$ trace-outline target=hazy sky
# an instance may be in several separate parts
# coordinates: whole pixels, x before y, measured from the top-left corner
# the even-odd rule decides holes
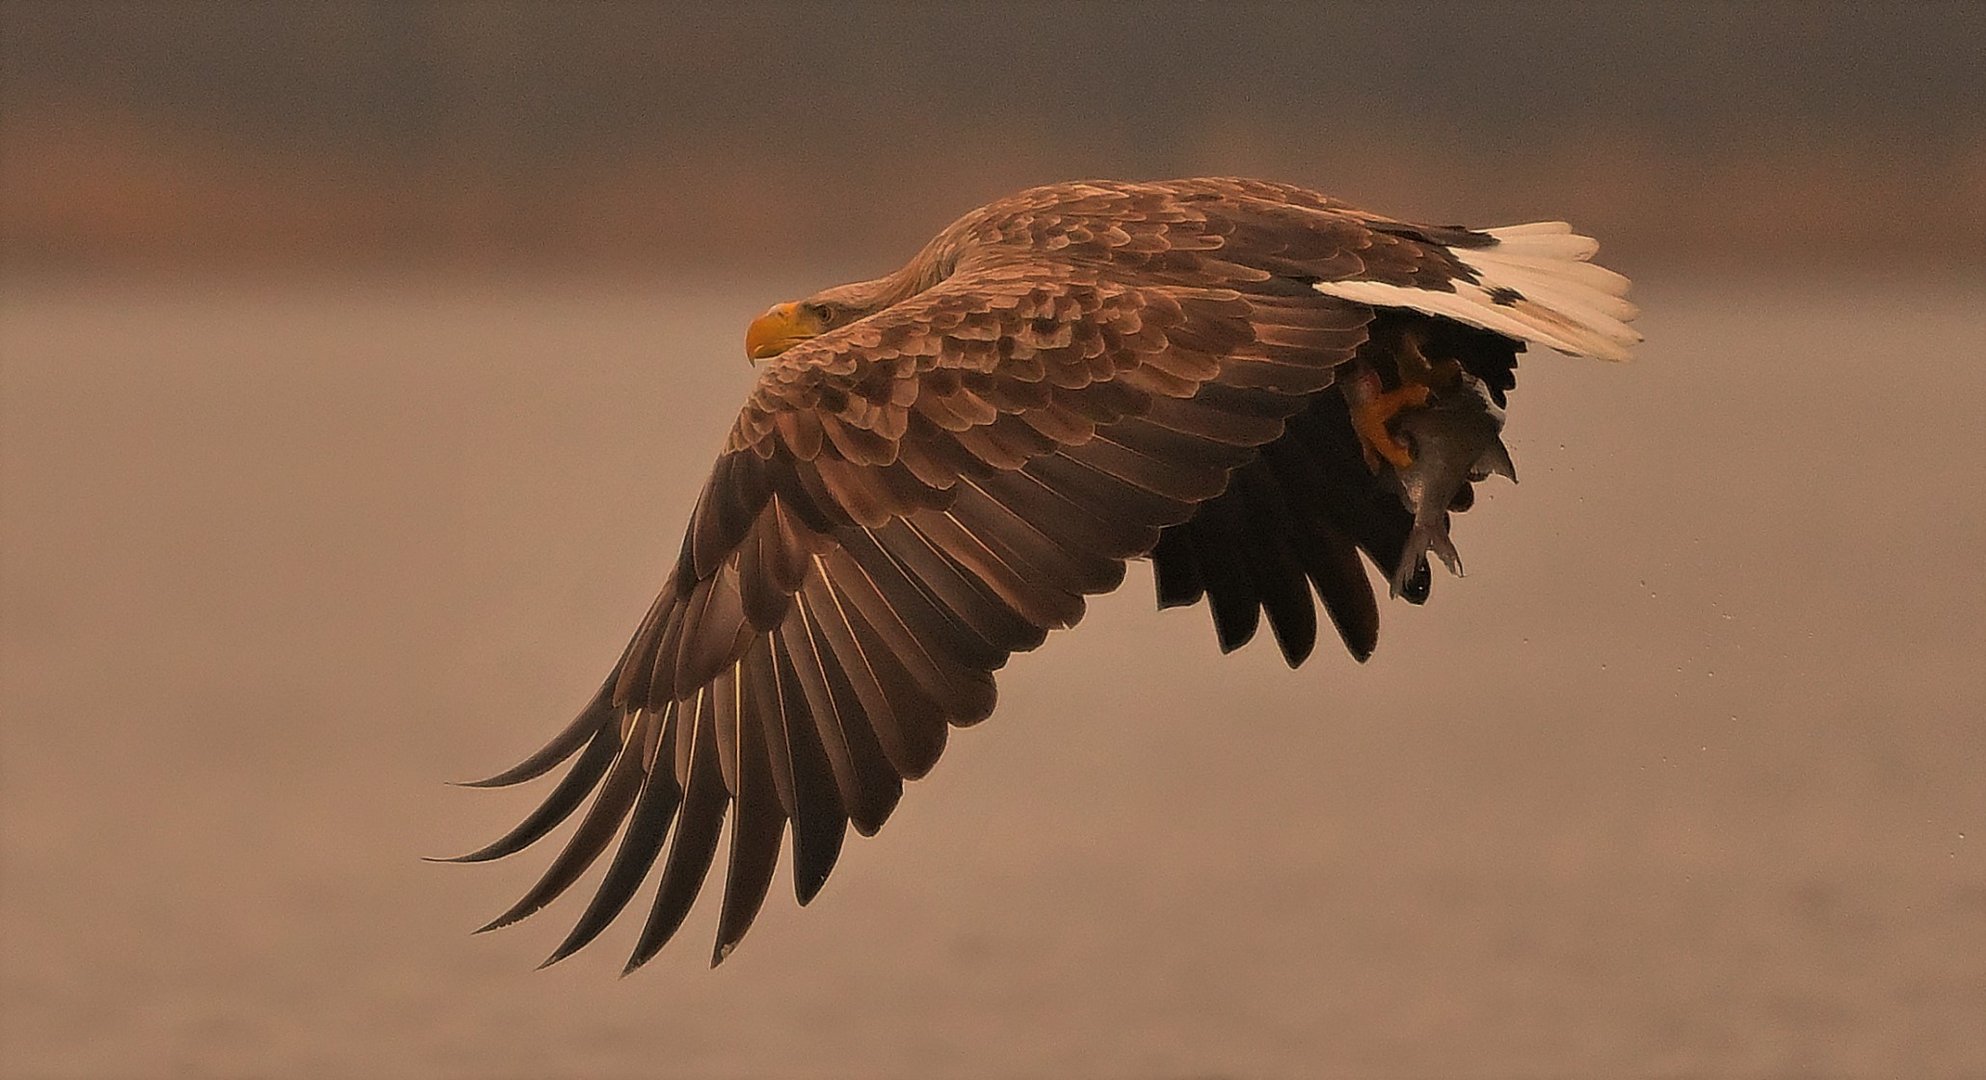
[[[439,252],[472,259],[609,257],[700,266],[764,254],[898,256],[961,211],[1021,185],[1076,177],[1246,173],[1310,184],[1388,212],[1453,220],[1544,214],[1573,217],[1624,250],[1733,262],[1823,256],[1833,265],[1867,263],[1871,251],[1906,253],[1912,264],[1986,265],[1986,225],[1974,211],[1986,194],[1986,4],[1664,4],[730,4],[725,7],[539,3],[121,4],[1,1],[0,238],[20,258],[179,256],[339,259]],[[1916,241],[1931,221],[1938,243]]]

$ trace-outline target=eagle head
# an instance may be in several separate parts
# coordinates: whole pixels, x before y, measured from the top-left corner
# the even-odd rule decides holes
[[[776,304],[751,322],[746,332],[745,347],[748,358],[753,361],[771,358],[804,341],[856,321],[888,306],[890,299],[885,293],[886,283],[880,279],[874,282],[861,282],[827,289],[801,300]]]

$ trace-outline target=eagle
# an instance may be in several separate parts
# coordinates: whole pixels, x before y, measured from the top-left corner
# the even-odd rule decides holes
[[[744,334],[757,379],[702,489],[667,581],[595,695],[541,751],[472,787],[517,785],[573,761],[536,810],[504,837],[455,861],[488,861],[524,850],[592,801],[536,885],[484,930],[518,922],[566,891],[620,839],[590,901],[547,965],[586,946],[625,909],[660,860],[659,880],[626,972],[650,960],[679,930],[729,834],[713,967],[731,953],[760,911],[789,835],[792,881],[801,906],[824,886],[850,830],[872,836],[943,752],[949,728],[979,723],[995,710],[995,671],[1083,616],[1086,596],[1115,590],[1132,559],[1150,559],[1160,608],[1206,603],[1223,653],[1249,643],[1264,621],[1291,668],[1312,654],[1322,613],[1353,658],[1365,660],[1377,644],[1379,599],[1366,563],[1407,603],[1428,599],[1430,552],[1460,573],[1447,525],[1491,472],[1515,476],[1499,435],[1519,353],[1534,344],[1576,356],[1622,361],[1637,340],[1625,277],[1589,262],[1598,245],[1558,220],[1484,229],[1396,221],[1295,185],[1240,178],[1197,178],[1156,182],[1084,181],[1034,187],[967,212],[894,272],[771,307]]]

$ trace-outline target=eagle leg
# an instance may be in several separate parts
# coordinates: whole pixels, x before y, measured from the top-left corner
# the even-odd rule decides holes
[[[1409,448],[1389,431],[1388,425],[1403,409],[1424,406],[1433,391],[1423,382],[1405,382],[1397,389],[1385,391],[1378,374],[1365,364],[1359,363],[1345,384],[1345,394],[1350,410],[1353,427],[1363,450],[1367,466],[1376,474],[1385,462],[1401,469],[1407,468],[1413,460]]]
[[[1461,385],[1463,370],[1458,361],[1450,358],[1431,362],[1422,351],[1417,335],[1411,328],[1401,333],[1392,351],[1398,387],[1388,391],[1381,377],[1367,362],[1357,362],[1345,388],[1353,424],[1370,470],[1377,474],[1386,462],[1401,470],[1413,464],[1412,448],[1391,433],[1390,426],[1402,411],[1426,406],[1431,397],[1446,393]]]

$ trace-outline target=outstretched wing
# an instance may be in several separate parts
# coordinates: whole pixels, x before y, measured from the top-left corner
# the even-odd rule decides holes
[[[594,898],[547,964],[583,947],[623,910],[659,858],[660,881],[628,970],[650,959],[678,930],[717,856],[724,817],[733,819],[714,964],[733,949],[764,902],[784,835],[791,831],[796,895],[806,904],[834,866],[848,826],[872,834],[942,751],[948,727],[982,720],[994,708],[994,670],[1084,614],[1084,596],[1114,589],[1129,558],[1145,555],[1252,465],[1264,471],[1236,488],[1273,504],[1278,477],[1303,473],[1300,445],[1269,461],[1260,453],[1321,399],[1335,372],[1366,344],[1374,307],[1322,294],[1317,282],[1352,278],[1432,290],[1458,272],[1441,243],[1318,206],[1224,192],[1102,192],[1097,207],[1045,204],[1039,213],[1010,213],[944,281],[883,312],[795,347],[767,364],[697,504],[674,571],[614,670],[587,708],[543,750],[482,786],[521,783],[579,755],[539,808],[509,834],[464,860],[501,858],[543,837],[593,795],[592,805],[538,884],[485,930],[523,919],[563,893],[621,836]],[[1354,547],[1374,548],[1357,524],[1324,522],[1322,565],[1306,567],[1342,628],[1372,603]],[[1204,531],[1216,541],[1230,522],[1225,516]]]

